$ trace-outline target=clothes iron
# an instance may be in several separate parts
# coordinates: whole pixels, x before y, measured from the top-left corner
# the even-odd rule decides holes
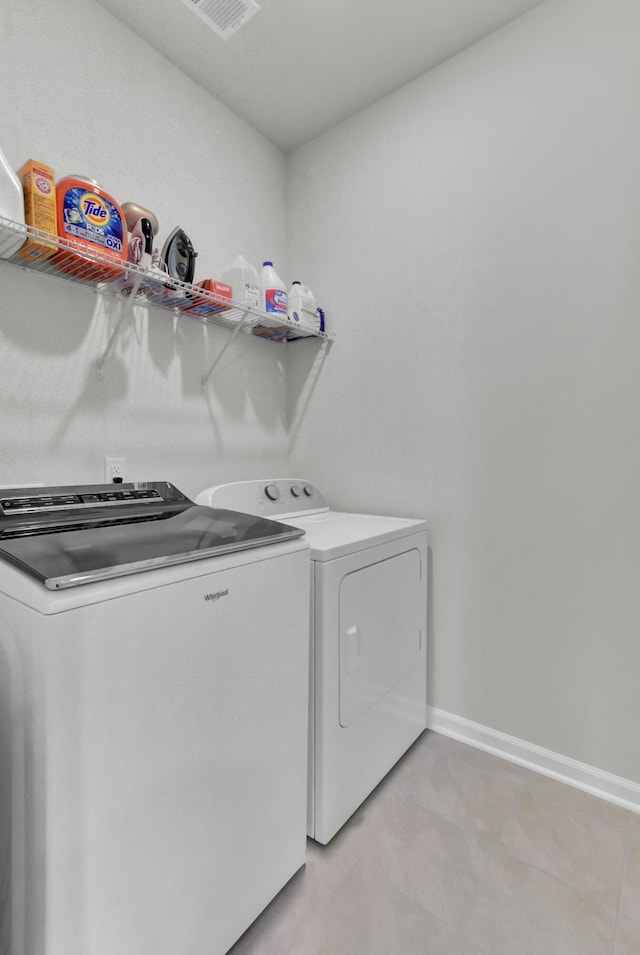
[[[195,270],[195,259],[197,255],[189,238],[181,228],[176,227],[166,240],[161,253],[161,260],[168,275],[172,278],[188,284],[192,282]]]

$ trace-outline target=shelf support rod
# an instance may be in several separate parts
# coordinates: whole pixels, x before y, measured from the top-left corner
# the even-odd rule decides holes
[[[214,371],[228,348],[233,342],[242,328],[250,312],[247,309],[243,314],[239,320],[237,326],[215,358],[207,373],[201,380],[201,390],[204,391]]]
[[[102,356],[97,363],[97,375],[99,378],[103,377],[104,365],[125,320],[132,314],[138,292],[143,279],[143,274],[141,273],[136,275],[131,291],[125,303],[124,301],[120,309],[121,314],[110,337]]]

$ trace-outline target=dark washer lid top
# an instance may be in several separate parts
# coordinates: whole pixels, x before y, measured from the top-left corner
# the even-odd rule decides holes
[[[119,484],[0,489],[0,556],[53,589],[67,587],[300,537],[305,531],[281,523],[239,512],[196,505],[174,486],[166,482]]]

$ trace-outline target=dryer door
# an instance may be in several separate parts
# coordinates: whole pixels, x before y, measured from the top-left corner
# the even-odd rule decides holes
[[[419,549],[412,549],[353,571],[342,579],[339,592],[340,644],[339,719],[341,727],[347,727],[394,688],[416,665],[421,649],[423,608],[420,601],[423,590],[420,583],[422,561]]]

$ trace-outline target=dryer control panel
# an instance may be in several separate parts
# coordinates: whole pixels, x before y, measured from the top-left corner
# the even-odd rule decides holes
[[[327,502],[318,487],[306,479],[293,478],[247,481],[215,486],[207,489],[197,496],[196,502],[206,506],[232,509],[251,514],[274,518],[301,516],[328,510]]]

